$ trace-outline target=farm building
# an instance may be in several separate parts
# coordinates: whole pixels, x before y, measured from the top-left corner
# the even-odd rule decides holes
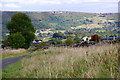
[[[89,41],[88,37],[84,37],[83,36],[82,41]]]
[[[41,40],[35,40],[30,44],[35,45],[37,45],[43,41]]]

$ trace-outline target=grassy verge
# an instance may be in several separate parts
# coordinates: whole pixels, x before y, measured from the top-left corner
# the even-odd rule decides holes
[[[9,77],[10,78],[48,78],[117,78],[119,77],[118,66],[119,68],[118,61],[118,51],[119,45],[117,44],[113,45],[109,45],[95,46],[80,48],[51,48],[47,50],[40,50],[35,52],[35,53],[28,57],[23,59],[22,61],[14,64],[10,66],[3,70],[3,78]],[[13,74],[10,73],[14,71],[16,72]],[[15,67],[15,71],[14,69]]]
[[[16,63],[9,66],[5,69],[2,71],[2,78],[12,78],[17,77],[15,78],[20,77],[21,74],[20,69],[22,68],[21,61],[20,61],[16,62]]]
[[[29,53],[28,49],[27,51],[25,50],[3,50],[2,53],[2,57],[0,58],[1,60],[9,58],[16,57],[23,56]]]

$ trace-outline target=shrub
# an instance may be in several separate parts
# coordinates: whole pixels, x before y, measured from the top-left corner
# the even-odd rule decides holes
[[[78,44],[81,42],[81,39],[77,37],[75,37],[74,40],[75,43]]]
[[[65,34],[64,34],[60,32],[56,33],[54,33],[53,36],[53,38],[60,38],[65,39],[66,38]]]
[[[65,42],[66,45],[69,46],[73,45],[74,42],[72,38],[68,38]]]
[[[48,45],[46,43],[42,42],[37,45],[34,46],[36,47],[35,50],[42,49],[47,49],[48,47]]]
[[[1,47],[4,49],[6,47],[10,46],[9,42],[7,40],[3,40],[5,41],[2,41],[2,43]]]
[[[16,49],[21,48],[23,47],[25,43],[25,39],[22,35],[21,33],[12,33],[12,34],[8,36],[8,41],[11,47]]]

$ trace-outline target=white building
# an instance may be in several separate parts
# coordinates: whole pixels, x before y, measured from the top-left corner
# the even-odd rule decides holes
[[[86,37],[88,36],[84,37],[83,36],[82,41],[89,41],[88,37]]]

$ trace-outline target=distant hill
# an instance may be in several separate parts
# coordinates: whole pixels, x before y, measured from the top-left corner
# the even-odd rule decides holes
[[[79,29],[83,29],[84,28],[89,29],[93,29],[107,27],[116,27],[116,23],[114,22],[117,22],[118,14],[112,13],[106,13],[102,14],[90,13],[74,12],[62,11],[57,11],[41,12],[19,12],[15,11],[17,12],[7,11],[3,11],[2,14],[2,20],[3,36],[5,36],[7,32],[9,32],[6,28],[6,24],[11,21],[11,18],[14,14],[19,13],[24,13],[28,15],[30,17],[35,28],[38,32],[45,33],[42,31],[47,30],[48,34],[49,32],[53,33],[57,31],[65,32],[67,31],[71,31],[73,28],[73,32],[75,29],[75,31],[79,31]],[[95,31],[94,31],[92,32],[97,32]]]
[[[85,17],[91,17],[95,15],[95,14],[82,13],[76,12],[61,12],[57,11],[59,12],[55,11],[57,12],[53,11],[55,12],[21,12],[27,14],[31,19],[33,23],[33,25],[34,25],[36,29],[42,29],[54,27],[63,27],[63,26],[67,27],[76,26],[82,24],[82,22],[80,23],[78,23],[78,20],[83,19]],[[4,27],[6,26],[6,22],[7,24],[11,19],[12,15],[16,14],[17,13],[22,13],[20,12],[2,12],[3,26]]]

